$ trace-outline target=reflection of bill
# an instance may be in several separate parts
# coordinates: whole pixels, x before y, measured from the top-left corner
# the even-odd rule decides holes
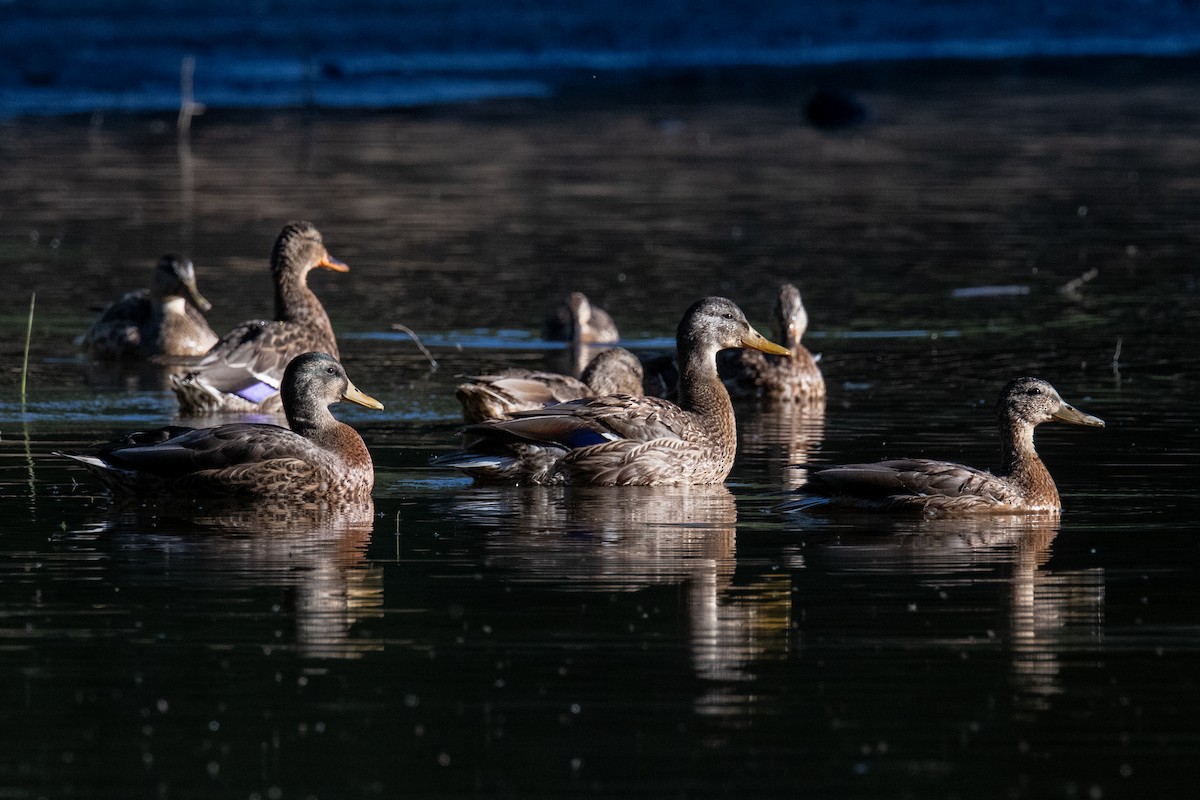
[[[153,580],[217,590],[275,587],[294,589],[295,645],[301,655],[315,657],[354,657],[379,646],[351,636],[353,624],[365,617],[374,616],[383,601],[382,570],[371,566],[365,558],[374,522],[374,503],[368,500],[331,506],[296,503],[274,505],[267,503],[190,510],[176,517],[158,506],[149,515],[132,508],[118,513],[106,527],[105,539],[121,542],[114,555],[116,562],[135,560],[139,562],[130,574],[141,580]],[[164,562],[162,569],[148,569],[145,562],[157,558]]]

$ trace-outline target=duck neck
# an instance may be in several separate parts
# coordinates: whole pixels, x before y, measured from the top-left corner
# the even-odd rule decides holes
[[[295,269],[289,266],[283,266],[277,272],[275,296],[275,318],[279,321],[312,325],[331,333],[331,325],[328,317],[317,297],[307,285],[307,271]]]
[[[322,431],[328,429],[336,421],[327,407],[318,402],[302,402],[291,404],[285,403],[284,412],[290,429],[296,433],[310,439],[317,439]]]
[[[1000,474],[1021,488],[1027,498],[1040,504],[1058,507],[1059,497],[1054,482],[1047,469],[1035,450],[1034,441],[1034,426],[1023,421],[1002,419],[999,424],[1000,431],[1002,464]]]
[[[680,366],[680,375],[678,391],[679,406],[686,411],[692,412],[729,430],[734,430],[734,416],[730,397],[717,373],[715,350],[691,345],[682,341],[677,343]]]

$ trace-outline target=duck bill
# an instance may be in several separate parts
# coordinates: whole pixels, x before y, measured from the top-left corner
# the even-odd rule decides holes
[[[1067,403],[1063,402],[1058,410],[1051,415],[1055,420],[1070,424],[1098,427],[1105,427],[1104,421],[1094,416],[1089,415],[1082,412]]]
[[[787,348],[769,341],[755,330],[751,329],[742,339],[741,344],[743,347],[747,347],[759,350],[770,354],[791,356],[792,352]]]
[[[341,399],[369,408],[376,410],[383,410],[384,406],[381,402],[359,390],[354,384],[348,381],[347,388],[343,394]]]
[[[350,269],[348,265],[326,253],[324,257],[317,263],[319,267],[338,272],[348,272]]]
[[[212,306],[210,302],[200,294],[196,285],[194,282],[184,284],[188,294],[188,298],[192,304],[202,312],[207,312],[211,310]]]

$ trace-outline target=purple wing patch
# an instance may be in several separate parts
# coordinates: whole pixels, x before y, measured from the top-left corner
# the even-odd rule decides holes
[[[237,395],[250,402],[258,404],[277,393],[278,389],[266,383],[260,381],[236,391]]]

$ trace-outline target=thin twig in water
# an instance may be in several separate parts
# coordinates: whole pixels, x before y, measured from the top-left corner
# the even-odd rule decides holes
[[[205,108],[203,104],[195,101],[193,95],[193,81],[195,65],[195,56],[188,55],[183,58],[181,65],[181,72],[180,89],[181,97],[179,114],[177,120],[177,129],[180,136],[185,136],[189,131],[192,118],[204,112]]]
[[[1080,302],[1084,299],[1082,290],[1085,284],[1096,278],[1100,271],[1094,267],[1087,270],[1083,273],[1060,287],[1059,290],[1060,294],[1075,302]]]
[[[415,332],[403,324],[393,323],[392,328],[405,333],[411,338],[419,349],[429,361],[431,371],[438,369],[438,363],[427,348],[423,344]]]
[[[1119,363],[1122,349],[1123,339],[1122,337],[1118,337],[1111,363],[1112,368],[1115,372],[1119,370]]]
[[[36,296],[36,292],[31,295],[25,342],[23,365],[22,370],[20,392],[22,413],[24,413],[26,405],[26,395],[27,379],[30,348]]]

